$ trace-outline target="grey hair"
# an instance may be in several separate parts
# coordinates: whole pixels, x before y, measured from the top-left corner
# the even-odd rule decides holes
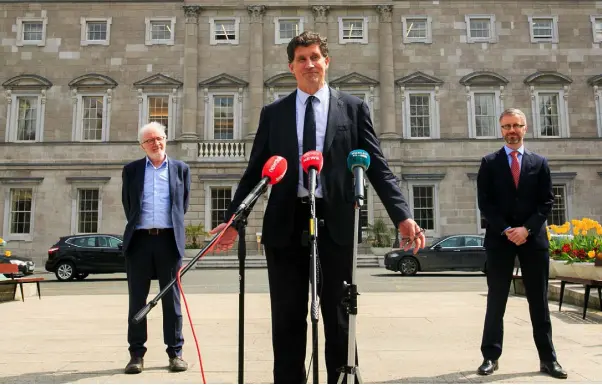
[[[527,121],[526,116],[520,109],[514,108],[508,108],[502,112],[499,118],[499,121],[501,121],[503,117],[508,116],[518,116],[522,118],[525,122]]]
[[[138,132],[138,137],[139,143],[142,143],[142,139],[144,135],[147,131],[151,129],[155,129],[161,131],[164,137],[165,135],[166,137],[166,127],[163,125],[157,122],[151,122],[141,127]]]

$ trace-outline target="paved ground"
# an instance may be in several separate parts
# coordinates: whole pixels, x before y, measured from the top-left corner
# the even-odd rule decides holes
[[[602,383],[602,313],[592,310],[585,321],[581,319],[579,309],[568,306],[560,313],[552,306],[554,338],[560,362],[569,372],[569,381],[555,380],[538,372],[538,360],[533,341],[526,299],[510,296],[505,321],[505,351],[496,374],[486,377],[476,376],[475,371],[481,360],[479,349],[486,300],[484,291],[436,292],[371,292],[360,295],[357,333],[361,372],[366,383],[451,383],[460,382],[565,383]],[[192,366],[188,372],[174,374],[167,372],[167,359],[161,337],[161,307],[156,307],[149,315],[149,350],[146,357],[146,370],[140,375],[123,375],[122,371],[128,359],[126,333],[127,295],[94,295],[46,296],[41,299],[29,298],[24,302],[0,303],[2,317],[0,383],[202,383],[189,322],[185,320],[185,340],[184,356]],[[237,383],[238,294],[191,294],[187,296],[200,346],[208,383]],[[246,296],[245,371],[244,382],[249,383],[271,383],[272,362],[268,294],[250,292]],[[325,374],[322,370],[320,379],[325,382]]]

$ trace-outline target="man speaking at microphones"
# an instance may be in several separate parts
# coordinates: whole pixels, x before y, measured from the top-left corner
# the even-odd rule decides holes
[[[424,234],[411,217],[409,208],[383,155],[374,131],[367,105],[360,99],[326,86],[325,75],[330,61],[326,39],[317,33],[304,32],[291,40],[287,47],[288,65],[297,82],[297,90],[263,108],[248,165],[226,214],[228,220],[241,202],[260,180],[262,168],[270,156],[279,155],[287,160],[289,169],[280,183],[273,185],[264,216],[262,235],[267,261],[271,304],[275,383],[306,383],[305,355],[306,351],[310,257],[309,244],[303,234],[308,232],[310,214],[308,174],[303,172],[300,157],[310,151],[319,151],[323,158],[323,168],[316,171],[315,207],[318,223],[323,223],[319,230],[318,245],[320,276],[319,298],[324,328],[327,377],[328,383],[336,383],[339,375],[337,369],[346,365],[349,317],[341,301],[345,293],[343,282],[350,282],[352,273],[354,228],[354,188],[353,175],[347,168],[347,156],[354,149],[366,150],[372,160],[366,174],[408,247],[416,251],[425,245]],[[215,250],[226,250],[233,246],[237,234],[235,228],[228,228]],[[227,225],[222,224],[211,231],[215,234]]]

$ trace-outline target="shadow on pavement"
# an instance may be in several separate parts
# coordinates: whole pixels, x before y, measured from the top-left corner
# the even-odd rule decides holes
[[[413,279],[411,278],[430,277],[483,277],[486,275],[478,271],[473,273],[417,273],[416,275],[408,276],[404,276],[399,273],[391,273],[375,274],[371,274],[371,276],[376,277],[390,277],[395,276],[407,278]]]
[[[527,377],[547,377],[553,379],[545,374],[538,372],[528,372],[505,374],[494,374],[486,376],[482,376],[476,375],[476,369],[475,371],[465,372],[457,372],[427,377],[407,377],[381,382],[386,384],[403,383],[414,383],[412,384],[427,383],[439,384],[448,383],[486,383],[510,380],[514,378]]]
[[[54,371],[27,373],[10,376],[0,376],[0,383],[15,383],[43,383],[47,384],[70,383],[92,378],[110,376],[119,374],[125,376],[123,368],[113,368],[113,369],[82,371]],[[155,370],[168,371],[168,366],[156,366],[152,367],[144,368],[144,372]]]

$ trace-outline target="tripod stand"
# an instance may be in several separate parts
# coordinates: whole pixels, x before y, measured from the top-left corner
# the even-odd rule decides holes
[[[347,379],[347,384],[353,384],[357,375],[358,383],[364,382],[361,377],[359,367],[356,366],[356,327],[357,305],[357,295],[358,297],[357,286],[355,285],[356,275],[357,255],[359,224],[360,208],[362,204],[362,198],[357,196],[354,208],[355,213],[354,222],[353,262],[352,263],[352,276],[351,283],[345,283],[346,294],[343,301],[346,306],[349,317],[349,328],[347,365],[339,369],[341,373],[338,379],[337,383],[342,384],[345,378]]]

